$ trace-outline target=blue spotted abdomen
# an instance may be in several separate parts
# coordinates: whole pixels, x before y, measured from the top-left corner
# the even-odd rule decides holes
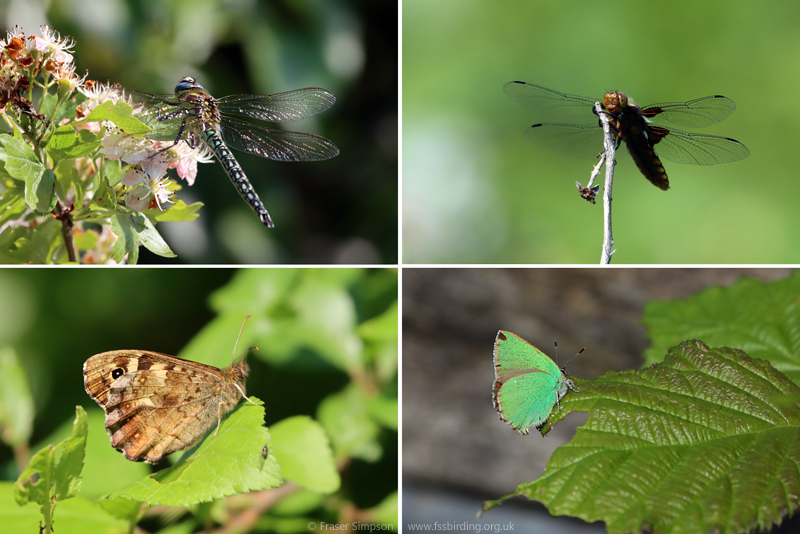
[[[220,136],[218,131],[213,128],[205,128],[204,133],[205,141],[217,157],[225,171],[244,200],[250,204],[253,209],[258,215],[262,223],[270,228],[274,227],[271,217],[256,193],[231,151],[223,141]]]

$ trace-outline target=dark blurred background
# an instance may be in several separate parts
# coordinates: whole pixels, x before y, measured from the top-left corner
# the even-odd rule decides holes
[[[484,500],[496,499],[515,490],[519,483],[531,481],[541,475],[553,451],[573,437],[576,427],[584,423],[589,414],[571,413],[544,438],[533,429],[524,437],[500,420],[491,403],[493,379],[492,348],[498,329],[514,332],[553,357],[553,341],[557,340],[561,365],[583,347],[587,350],[567,365],[568,374],[591,380],[605,372],[641,368],[642,354],[650,345],[641,322],[645,303],[650,300],[684,299],[712,285],[729,286],[745,275],[765,282],[789,276],[791,269],[550,269],[546,268],[512,269],[405,269],[403,273],[403,523],[462,522],[488,524],[514,523],[518,532],[605,532],[604,526],[566,518],[552,518],[543,506],[519,497],[486,513],[480,520],[474,517]]]
[[[181,77],[192,75],[216,98],[232,94],[271,94],[309,86],[325,87],[338,98],[332,108],[317,116],[287,125],[288,129],[326,136],[338,146],[341,154],[332,160],[304,163],[280,163],[233,151],[275,221],[275,229],[264,228],[217,163],[201,165],[194,186],[185,185],[179,196],[188,203],[203,201],[199,220],[189,223],[158,223],[158,227],[179,258],[165,260],[142,249],[141,263],[183,263],[397,264],[398,95],[397,2],[296,0],[193,1],[169,0],[154,2],[130,0],[0,0],[0,20],[6,30],[20,24],[28,34],[36,34],[43,23],[75,39],[76,72],[82,75],[88,69],[90,79],[119,83],[127,88],[150,93],[170,94]]]
[[[736,138],[750,149],[750,158],[735,163],[703,166],[664,162],[672,188],[662,192],[644,178],[624,151],[618,154],[613,193],[615,264],[771,264],[800,262],[800,242],[796,229],[800,219],[793,193],[797,175],[795,155],[800,108],[790,103],[799,86],[800,38],[796,23],[800,15],[800,3],[780,2],[766,10],[747,0],[732,0],[724,3],[681,0],[665,3],[622,0],[607,4],[584,2],[476,2],[403,0],[403,131],[404,261],[412,263],[504,263],[565,264],[599,262],[603,232],[603,204],[592,205],[580,198],[574,182],[586,185],[593,164],[538,148],[524,140],[525,129],[534,123],[557,122],[517,103],[503,92],[503,84],[517,79],[563,92],[597,98],[610,90],[624,91],[640,105],[689,100],[721,93],[738,106],[730,117],[713,127],[686,131]]]

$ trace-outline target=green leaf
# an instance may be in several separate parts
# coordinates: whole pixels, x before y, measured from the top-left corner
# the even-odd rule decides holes
[[[151,129],[138,119],[132,116],[132,106],[124,102],[120,101],[114,103],[107,101],[94,108],[88,117],[82,120],[71,123],[71,127],[91,122],[111,121],[125,133],[134,135],[148,133]]]
[[[75,248],[82,251],[86,251],[94,249],[98,242],[99,236],[97,232],[91,231],[85,231],[79,235],[74,236],[74,240]]]
[[[230,366],[234,360],[244,355],[244,351],[250,347],[255,334],[255,326],[260,319],[256,317],[251,317],[242,331],[242,324],[247,314],[237,312],[218,315],[211,320],[193,337],[177,356],[184,359],[195,361],[222,368]],[[236,354],[232,353],[238,338],[239,340]],[[241,330],[241,338],[238,337]]]
[[[121,453],[112,447],[110,443],[110,438],[105,429],[105,413],[96,405],[87,411],[89,432],[87,437],[86,452],[86,457],[82,474],[81,495],[88,498],[97,499],[111,492],[125,484],[137,481],[151,472],[149,466],[143,462],[120,461],[123,457]],[[60,428],[51,435],[55,439],[64,430]],[[107,473],[114,473],[114,477],[109,477]]]
[[[49,169],[44,169],[43,173],[36,178],[26,181],[25,196],[26,194],[26,202],[30,208],[39,214],[43,214],[50,213],[55,206],[57,199],[54,193],[55,174]]]
[[[554,453],[543,475],[534,482],[520,484],[514,493],[484,504],[485,511],[518,493],[544,503],[552,515],[573,515],[589,522],[604,521],[609,533],[649,531],[653,533],[746,532],[756,525],[764,530],[798,508],[800,491],[800,388],[764,360],[752,359],[742,351],[728,348],[711,348],[699,341],[687,341],[670,350],[663,362],[639,371],[609,372],[592,381],[574,380],[582,392],[567,394],[561,402],[563,410],[550,417],[558,421],[569,411],[590,411],[588,422],[578,429],[574,439]]]
[[[24,199],[24,184],[18,181],[9,179],[0,184],[0,189],[5,188],[0,195],[0,226],[5,226],[6,222],[20,218],[28,209]]]
[[[159,471],[119,489],[108,495],[108,499],[123,498],[143,502],[168,506],[187,506],[220,498],[238,493],[263,490],[279,486],[281,482],[281,469],[273,456],[263,458],[261,453],[265,444],[271,449],[269,430],[264,426],[264,405],[255,406],[245,401],[239,407],[224,418],[216,436],[211,436],[216,430],[216,425],[208,431],[205,439],[197,446],[186,452],[174,466]],[[254,396],[250,398],[255,402],[260,402]]]
[[[54,132],[48,145],[48,154],[52,157],[54,161],[60,161],[66,159],[74,159],[94,153],[100,145],[103,136],[103,132],[96,134],[88,130],[82,129],[77,131],[70,125],[65,125],[60,127]]]
[[[773,365],[800,386],[800,272],[795,271],[792,275],[785,279],[769,283],[744,278],[729,287],[711,287],[684,300],[647,302],[643,319],[653,346],[645,352],[646,363],[658,362],[668,348],[685,339],[702,339],[710,345],[724,345],[740,348],[753,357],[768,359]]]
[[[97,533],[110,534],[114,533],[123,534],[127,532],[127,523],[114,518],[102,512],[96,503],[79,496],[59,503],[57,516],[54,527],[57,534],[76,534]],[[13,492],[13,482],[0,482],[0,518],[2,518],[2,532],[7,533],[37,533],[42,522],[42,517],[35,507],[19,507],[14,501]]]
[[[83,465],[87,433],[87,418],[82,406],[76,406],[76,418],[71,436],[55,446],[49,445],[39,450],[31,459],[14,484],[15,501],[21,506],[29,502],[38,503],[45,523],[52,530],[54,508],[57,502],[74,497],[79,492],[81,481],[80,475]]]
[[[128,264],[135,264],[138,260],[138,248],[140,243],[152,252],[163,257],[176,257],[147,217],[140,213],[131,212],[129,213],[119,213],[111,217],[112,230],[119,236],[112,249],[112,259],[118,262],[122,261],[126,253],[128,254]]]
[[[158,210],[154,218],[160,222],[190,222],[196,220],[199,216],[197,213],[204,204],[201,202],[196,202],[188,206],[181,200],[179,200],[167,210],[162,212]]]
[[[25,182],[25,199],[29,208],[41,214],[49,212],[54,204],[53,185],[55,177],[51,170],[46,169],[28,145],[20,140],[3,134],[0,138],[0,144],[5,149],[0,151],[0,160],[5,161],[5,170],[12,177]]]
[[[138,234],[141,244],[153,253],[163,257],[172,258],[177,257],[171,250],[166,242],[161,236],[151,221],[145,216],[141,214],[131,214],[131,218],[134,223],[134,227]]]
[[[2,235],[2,244],[3,248],[0,252],[0,263],[37,264],[42,264],[46,263],[50,247],[50,243],[41,231],[32,231],[28,228],[18,227],[16,228],[7,228]]]
[[[211,308],[219,313],[257,314],[259,312],[267,312],[285,298],[290,289],[304,270],[286,269],[242,269],[236,271],[230,282],[212,294],[211,299]]]
[[[338,490],[341,483],[334,461],[328,438],[320,424],[307,416],[295,416],[276,423],[271,428],[273,439],[270,452],[280,463],[283,475],[287,479],[316,492],[329,494]]]
[[[296,337],[302,340],[303,344],[316,352],[330,363],[343,370],[357,372],[363,368],[363,343],[356,333],[356,316],[355,307],[346,285],[350,278],[359,274],[359,270],[339,269],[307,270],[300,279],[300,283],[293,291],[289,298],[289,303],[296,312],[300,329]],[[334,273],[330,271],[344,271],[341,273]]]
[[[395,528],[390,530],[398,531],[399,520],[398,516],[399,504],[399,497],[397,491],[388,496],[380,503],[370,511],[370,515],[374,517],[374,523],[394,525]]]
[[[396,341],[398,336],[399,317],[398,306],[397,302],[394,302],[381,314],[366,321],[359,326],[358,331],[359,335],[366,341]]]
[[[26,373],[20,363],[16,353],[12,348],[5,347],[0,350],[0,429],[3,441],[12,447],[23,444],[27,444],[31,436],[34,411],[33,402]]]
[[[397,397],[389,398],[379,395],[367,400],[366,406],[367,410],[371,417],[385,426],[394,430],[398,430],[398,421],[399,405]]]
[[[116,499],[105,499],[98,501],[98,505],[107,513],[116,518],[121,519],[130,524],[136,524],[140,516],[143,512],[143,507],[141,502],[118,498]]]
[[[16,179],[26,181],[30,179],[34,179],[43,172],[44,166],[28,145],[23,141],[7,135],[0,135],[0,144],[3,148],[0,152],[0,161],[5,162],[5,169],[8,175]]]
[[[128,255],[127,262],[132,265],[138,263],[138,249],[139,243],[137,235],[130,216],[126,213],[119,213],[110,217],[112,231],[118,236],[112,247],[111,259],[119,263],[125,259],[125,255]]]
[[[55,167],[54,171],[56,175],[56,195],[60,198],[70,198],[70,188],[74,188],[74,193],[71,198],[84,198],[84,183],[77,169],[73,160],[61,160],[59,164]]]
[[[318,409],[317,417],[331,437],[337,458],[354,457],[370,462],[378,461],[382,453],[382,449],[377,440],[380,428],[371,416],[367,406],[367,400],[360,389],[351,382],[344,390],[329,396],[323,400]]]

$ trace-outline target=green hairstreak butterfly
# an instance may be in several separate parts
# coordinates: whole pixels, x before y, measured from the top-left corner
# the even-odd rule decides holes
[[[540,430],[556,405],[560,406],[560,401],[569,390],[580,391],[566,375],[564,368],[560,369],[554,361],[537,348],[520,337],[510,332],[500,330],[497,335],[494,347],[495,380],[493,390],[493,403],[501,418],[522,434],[528,434],[528,427],[533,426]]]

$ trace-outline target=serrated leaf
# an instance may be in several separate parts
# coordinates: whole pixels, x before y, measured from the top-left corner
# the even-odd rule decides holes
[[[273,440],[270,451],[280,463],[284,477],[306,488],[320,493],[331,494],[339,489],[341,481],[334,462],[333,455],[328,438],[320,424],[307,416],[295,416],[276,423],[271,428]]]
[[[56,201],[53,194],[53,187],[55,176],[51,170],[45,168],[36,155],[27,144],[20,140],[3,134],[0,138],[0,143],[4,150],[0,150],[0,158],[5,164],[5,170],[13,178],[24,181],[25,185],[25,199],[29,208],[41,214],[49,212]]]
[[[7,135],[0,135],[0,144],[3,148],[0,152],[0,160],[5,163],[4,167],[9,176],[19,180],[25,181],[34,180],[43,172],[45,167],[27,144],[23,141]]]
[[[280,468],[274,457],[263,458],[261,454],[264,446],[270,447],[270,433],[264,425],[264,405],[255,406],[244,401],[240,406],[224,418],[216,436],[211,436],[217,427],[210,428],[205,439],[196,447],[186,452],[174,466],[161,470],[115,491],[109,495],[108,499],[123,498],[143,502],[168,506],[187,506],[245,492],[263,490],[278,486],[282,483]],[[254,397],[250,397],[254,402],[261,402]]]
[[[112,249],[112,258],[119,263],[128,253],[128,264],[135,264],[138,260],[138,248],[139,244],[143,245],[152,252],[163,257],[176,257],[164,240],[147,217],[140,213],[133,212],[129,213],[118,213],[111,217],[112,230],[119,236]]]
[[[752,357],[768,359],[773,365],[800,386],[800,272],[796,271],[786,279],[767,283],[745,277],[729,287],[711,287],[684,300],[660,301],[651,301],[646,304],[643,323],[648,329],[647,335],[651,339],[652,347],[644,353],[647,364],[659,361],[668,348],[686,339],[702,339],[710,345],[724,345],[740,348]]]
[[[561,402],[563,410],[550,416],[558,421],[569,411],[590,411],[588,422],[578,429],[574,439],[554,453],[543,475],[534,482],[520,484],[515,493],[484,504],[485,511],[518,493],[544,503],[552,515],[572,515],[588,521],[604,521],[609,532],[695,533],[700,532],[746,532],[755,526],[765,529],[799,507],[800,498],[800,388],[764,360],[753,359],[739,349],[711,348],[696,339],[669,350],[663,362],[639,371],[609,372],[592,381],[574,380],[582,392],[568,394]]]
[[[138,234],[141,244],[153,253],[163,257],[172,258],[176,257],[160,234],[150,220],[145,216],[140,214],[130,215],[135,222],[134,227]]]
[[[31,502],[38,503],[45,523],[52,526],[53,516],[56,503],[76,496],[80,488],[81,480],[80,476],[83,464],[88,427],[86,413],[81,406],[76,406],[76,415],[72,435],[55,446],[49,445],[41,449],[33,456],[14,484],[14,496],[19,506]]]

